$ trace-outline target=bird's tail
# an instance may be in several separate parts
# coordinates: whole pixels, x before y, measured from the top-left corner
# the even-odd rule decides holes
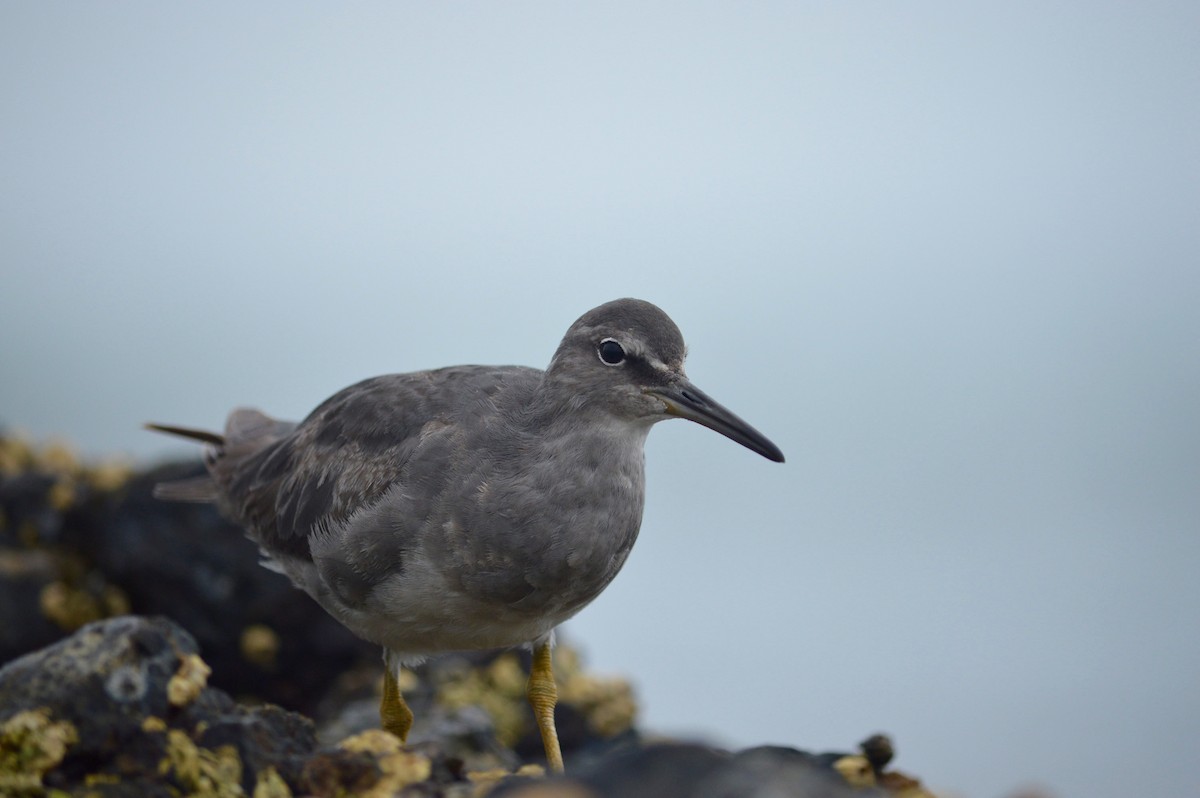
[[[160,432],[190,439],[218,446],[224,445],[225,439],[223,435],[209,431],[177,426],[154,423],[147,423],[143,426],[149,430]]]
[[[216,501],[219,495],[217,483],[210,475],[157,483],[154,487],[152,496],[160,500],[180,502],[209,503]],[[225,443],[225,437],[217,433],[197,429],[153,423],[146,423],[146,429],[198,441],[207,444],[205,460],[206,464],[211,463],[219,453]]]
[[[204,443],[204,461],[209,473],[205,476],[156,484],[153,495],[163,500],[186,502],[215,502],[221,497],[220,484],[228,481],[230,470],[247,458],[251,457],[296,429],[296,423],[275,419],[253,408],[237,408],[230,413],[226,421],[224,434],[180,426],[149,423],[144,426],[148,429]]]

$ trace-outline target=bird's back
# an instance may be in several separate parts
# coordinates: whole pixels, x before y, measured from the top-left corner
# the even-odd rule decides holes
[[[495,396],[503,392],[505,407],[534,391],[542,372],[526,367],[461,366],[416,373],[387,375],[364,380],[339,391],[316,408],[299,424],[276,422],[254,410],[234,410],[227,421],[225,443],[207,461],[225,511],[246,526],[251,536],[269,553],[309,558],[309,535],[344,523],[350,516],[372,505],[401,478],[413,455],[435,431],[454,424],[463,436],[486,424],[498,424]]]

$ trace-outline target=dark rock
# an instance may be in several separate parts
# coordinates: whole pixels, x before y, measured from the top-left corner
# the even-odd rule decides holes
[[[375,758],[366,752],[348,752],[335,749],[329,749],[317,753],[305,763],[298,784],[301,792],[319,795],[355,794],[365,792],[381,778],[381,770]]]
[[[319,699],[342,671],[361,661],[379,662],[379,648],[357,638],[281,575],[262,567],[257,547],[245,537],[241,529],[221,518],[209,505],[168,504],[149,495],[155,483],[181,476],[178,469],[162,469],[132,478],[120,500],[73,513],[64,539],[125,592],[134,613],[168,615],[196,636],[213,671],[213,684],[240,695],[249,695],[312,715]],[[266,642],[253,647],[256,634]]]
[[[419,733],[414,733],[410,740],[415,749],[437,758],[454,760],[460,763],[484,761],[490,766],[514,770],[525,761],[518,752],[501,744],[496,735],[495,725],[490,717],[482,708],[470,706],[452,710],[440,709],[428,712]]]
[[[339,673],[359,662],[379,663],[379,648],[357,638],[281,575],[261,567],[259,552],[238,527],[222,519],[212,505],[165,503],[150,496],[155,483],[198,474],[201,464],[173,465],[131,476],[117,469],[79,464],[63,446],[38,449],[0,435],[0,659],[1,663],[43,646],[90,621],[117,614],[166,615],[183,625],[199,642],[213,671],[213,684],[241,696],[251,696],[310,714]]]
[[[601,796],[620,796],[624,798],[679,798],[692,795],[731,758],[727,752],[701,745],[677,743],[659,743],[646,746],[617,749],[591,766],[571,773],[572,778]]]
[[[818,756],[792,748],[769,746],[747,749],[734,754],[696,744],[659,744],[644,746],[636,745],[612,751],[607,755],[570,770],[569,775],[539,782],[551,791],[543,792],[528,780],[507,779],[490,794],[494,798],[535,798],[539,796],[573,795],[600,798],[867,798],[886,795],[881,789],[849,787],[835,769],[820,762]]]
[[[0,481],[0,504],[6,523],[0,525],[0,542],[10,545],[19,545],[22,537],[34,537],[46,543],[53,543],[62,525],[61,514],[48,502],[48,493],[57,481],[54,475],[33,471],[25,471],[2,477]]]
[[[0,664],[26,653],[51,644],[62,636],[62,631],[39,611],[43,590],[61,578],[61,571],[54,557],[47,551],[0,548]]]
[[[249,792],[253,787],[252,776],[272,766],[287,783],[299,783],[303,763],[317,745],[312,722],[303,716],[272,705],[265,705],[252,708],[233,705],[217,715],[196,713],[198,717],[196,728],[204,727],[196,736],[197,745],[214,750],[226,744],[236,750],[245,769],[243,785]]]
[[[864,790],[849,787],[836,771],[821,766],[811,754],[796,749],[774,746],[762,746],[741,751],[714,773],[693,794],[693,798],[869,798],[883,793],[873,789]]]
[[[603,798],[600,794],[584,784],[571,778],[560,777],[540,778],[524,776],[512,776],[499,781],[486,794],[488,798]]]
[[[72,789],[88,782],[104,786],[101,794],[168,794],[169,789],[191,789],[193,780],[238,774],[247,794],[269,767],[287,783],[298,783],[304,762],[316,745],[311,721],[275,707],[249,708],[237,705],[226,693],[204,685],[207,673],[191,635],[166,619],[127,616],[91,623],[61,642],[21,658],[0,669],[0,725],[41,713],[72,740],[45,782],[48,787]]]
[[[76,751],[101,751],[137,735],[146,716],[165,717],[170,707],[166,684],[176,674],[184,656],[197,654],[196,642],[184,631],[165,619],[122,617],[87,625],[73,636],[43,650],[24,656],[0,669],[0,722],[23,710],[47,707],[54,717],[70,720],[81,734]]]
[[[378,729],[379,648],[357,639],[281,576],[260,566],[256,547],[208,506],[159,502],[149,495],[154,483],[195,475],[200,465],[166,467],[131,477],[121,468],[83,467],[61,447],[40,451],[0,435],[0,663],[10,661],[0,672],[0,795],[38,793],[45,788],[105,798],[191,794],[364,794],[472,798],[489,794],[522,798],[601,798],[608,796],[827,798],[880,795],[874,784],[910,798],[927,794],[916,779],[885,769],[895,751],[881,734],[861,743],[862,754],[812,754],[785,747],[752,748],[735,754],[695,744],[644,744],[633,723],[637,705],[628,682],[587,674],[569,645],[555,649],[555,666],[560,698],[556,720],[570,776],[544,779],[521,761],[542,762],[543,752],[525,696],[529,652],[484,652],[435,658],[404,676],[406,698],[417,717],[407,748]],[[309,719],[269,704],[247,707],[228,693],[314,714],[322,722],[321,748]],[[117,617],[85,625],[88,621],[131,611],[172,618]],[[44,648],[60,635],[76,629],[75,635]]]
[[[875,734],[860,742],[860,749],[873,770],[877,775],[881,773],[893,759],[895,754],[893,742],[886,734]]]
[[[517,759],[494,738],[492,722],[476,708],[434,711],[424,740],[402,748],[394,737],[375,729],[319,750],[310,720],[274,706],[245,707],[206,683],[207,671],[192,637],[166,618],[123,617],[89,624],[70,638],[0,668],[0,763],[10,762],[5,751],[35,752],[10,768],[0,767],[0,792],[46,788],[100,796],[173,795],[200,792],[249,795],[275,781],[277,789],[317,796],[364,794],[419,796],[459,796],[617,798],[861,798],[886,794],[875,787],[851,788],[841,776],[850,764],[870,777],[868,759],[859,755],[816,755],[786,747],[766,746],[734,753],[696,744],[642,744],[633,729],[603,744],[594,740],[582,746],[566,777],[534,778],[525,770],[510,775]],[[925,795],[916,779],[885,771],[878,781],[907,796]],[[499,763],[500,769],[484,774],[466,766],[467,761]]]

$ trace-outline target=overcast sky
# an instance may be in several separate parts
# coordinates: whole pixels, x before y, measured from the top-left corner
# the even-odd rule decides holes
[[[769,742],[820,750],[848,748],[877,729],[896,736],[900,767],[924,776],[933,788],[984,798],[1036,783],[1065,796],[1196,795],[1195,748],[1200,728],[1200,7],[1193,2],[825,3],[6,3],[0,12],[0,422],[44,439],[63,435],[94,457],[125,452],[143,461],[195,453],[138,429],[146,419],[217,428],[235,404],[298,419],[334,390],[369,375],[467,362],[545,365],[565,328],[588,308],[623,295],[654,300],[677,320],[690,345],[689,376],[780,444],[789,462],[777,466],[694,424],[664,423],[648,439],[649,496],[641,539],[620,578],[566,629],[596,668],[635,680],[648,729],[745,746]]]

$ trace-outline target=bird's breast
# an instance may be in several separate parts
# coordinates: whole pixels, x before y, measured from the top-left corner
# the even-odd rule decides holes
[[[454,575],[463,590],[486,600],[499,600],[535,614],[572,614],[600,593],[618,573],[637,537],[644,504],[644,429],[620,428],[616,430],[601,428],[544,437],[512,460],[520,466],[506,469],[501,461],[488,473],[473,474],[457,493],[471,498],[454,509],[443,541],[456,568]]]

